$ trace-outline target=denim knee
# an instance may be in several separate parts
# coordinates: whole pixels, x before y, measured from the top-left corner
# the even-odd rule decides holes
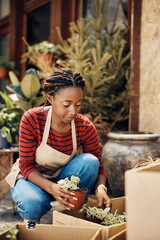
[[[43,199],[37,198],[28,197],[27,199],[26,197],[23,203],[22,208],[20,204],[17,209],[22,218],[25,219],[33,221],[37,221],[46,213],[50,210],[52,206]]]

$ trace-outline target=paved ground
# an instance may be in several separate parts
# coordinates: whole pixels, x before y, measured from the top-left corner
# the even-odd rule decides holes
[[[12,201],[10,193],[8,193],[5,198],[5,199],[0,200],[0,232],[2,232],[6,229],[7,229],[6,225],[5,225],[6,223],[10,225],[11,226],[18,223],[23,223],[23,221],[19,214],[18,213],[15,205],[15,214],[13,215]],[[52,207],[53,206],[51,210],[41,218],[41,224],[52,224],[52,219],[53,209],[60,210],[62,210],[63,209],[58,202],[56,202],[56,201],[52,203]]]

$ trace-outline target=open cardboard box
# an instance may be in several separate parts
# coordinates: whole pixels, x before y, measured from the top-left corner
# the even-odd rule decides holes
[[[18,240],[70,240],[68,239],[77,240],[101,240],[101,230],[96,228],[79,227],[75,226],[55,226],[47,224],[37,224],[35,229],[31,230],[26,229],[25,225],[23,224],[18,224],[16,225],[19,231],[18,234]],[[0,234],[0,240],[4,240],[8,239],[6,237],[7,231],[6,231]]]
[[[127,199],[126,205],[127,219],[127,239],[130,240],[145,240],[152,240],[150,239],[159,240],[160,238],[160,163],[155,163],[144,167],[137,168],[130,170],[126,171],[125,176],[125,191]]]
[[[74,226],[89,227],[93,227],[98,229],[102,229],[102,240],[105,240],[114,235],[118,233],[126,228],[126,223],[118,224],[110,226],[103,226],[99,224],[87,221],[84,219],[84,215],[82,211],[82,213],[79,213],[79,210],[62,210],[61,212],[53,211],[53,225]],[[121,197],[119,198],[115,198],[111,199],[112,204],[112,208],[111,212],[113,213],[118,209],[117,213],[122,214],[125,212],[125,197]],[[96,205],[97,201],[95,200],[96,201],[89,204],[88,205],[92,207],[98,205]]]

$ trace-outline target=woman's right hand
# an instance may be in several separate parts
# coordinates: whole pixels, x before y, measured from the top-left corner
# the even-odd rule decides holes
[[[73,198],[75,200],[79,200],[73,196],[75,195],[72,191],[68,191],[67,189],[62,188],[60,184],[52,183],[51,187],[51,191],[50,193],[60,204],[61,205],[65,208],[69,210],[70,210],[71,207],[75,207],[74,206],[66,200],[69,198]]]

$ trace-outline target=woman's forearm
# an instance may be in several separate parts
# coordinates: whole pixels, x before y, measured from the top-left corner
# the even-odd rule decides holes
[[[97,187],[101,184],[106,185],[106,177],[103,175],[98,175],[97,181],[96,181],[95,185],[95,189],[97,189]]]
[[[48,192],[49,193],[53,192],[52,191],[53,184],[56,184],[54,183],[42,176],[42,174],[38,171],[33,171],[29,174],[28,179],[29,181],[40,187],[44,190]]]

